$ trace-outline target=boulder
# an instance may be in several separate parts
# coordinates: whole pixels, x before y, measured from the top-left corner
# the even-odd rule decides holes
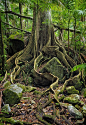
[[[51,60],[46,63],[46,65],[39,71],[42,73],[48,72],[58,77],[59,77],[60,80],[62,80],[62,77],[63,79],[65,72],[66,74],[66,69],[62,66],[60,61],[59,61],[57,57],[53,57]]]
[[[68,83],[69,86],[74,86],[75,88],[76,89],[80,91],[82,90],[83,86],[83,82],[80,81],[80,75],[77,76],[79,77],[74,77],[73,80]]]
[[[72,116],[73,116],[77,119],[83,119],[83,114],[74,107],[75,106],[69,105],[68,108],[68,110]]]
[[[2,108],[2,110],[0,110],[4,113],[8,113],[12,111],[11,110],[9,104],[5,104]]]
[[[72,94],[64,98],[64,102],[67,102],[71,104],[75,104],[79,102],[80,98],[78,94]]]
[[[11,85],[10,81],[6,81],[5,83],[4,81],[3,87],[6,88]]]
[[[85,104],[82,108],[82,111],[84,112],[82,112],[85,117],[86,117],[86,106]]]
[[[85,98],[86,96],[86,88],[83,88],[81,92],[81,93]]]
[[[19,103],[22,96],[22,93],[23,89],[19,87],[15,84],[13,84],[9,86],[3,91],[3,99],[6,105],[7,104],[13,105]]]
[[[26,90],[26,86],[22,84],[18,83],[16,83],[17,86],[23,89],[23,92],[27,91]]]
[[[19,88],[20,86],[23,90],[23,92],[30,92],[36,90],[36,88],[29,85],[27,86],[23,85],[19,83],[16,83]]]
[[[79,91],[74,88],[76,87],[72,86],[68,86],[70,87],[66,87],[66,90],[68,94],[79,94]]]

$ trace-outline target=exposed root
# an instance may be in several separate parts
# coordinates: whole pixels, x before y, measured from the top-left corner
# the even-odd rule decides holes
[[[11,82],[12,84],[14,82],[15,78],[19,75],[20,71],[20,68],[17,64],[10,76]]]
[[[44,115],[43,118],[47,120],[50,120],[52,123],[56,123],[56,125],[62,125],[62,124],[58,122],[55,115]]]
[[[38,115],[40,114],[36,114],[37,119],[46,125],[53,125],[44,120]]]
[[[35,122],[31,122],[33,123],[27,122],[16,120],[12,119],[14,118],[9,118],[1,117],[0,120],[0,124],[2,122],[9,123],[13,125],[32,125],[37,123]],[[37,124],[39,124],[38,121]]]

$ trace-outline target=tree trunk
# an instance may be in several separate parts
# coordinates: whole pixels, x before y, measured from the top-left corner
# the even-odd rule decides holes
[[[5,63],[4,54],[4,45],[2,35],[2,30],[1,17],[1,11],[0,14],[0,66],[1,74],[4,75],[5,70],[4,72],[5,67]]]
[[[5,0],[5,11],[8,11],[8,2],[9,1]],[[6,36],[9,37],[10,30],[9,29],[5,29],[7,30],[4,32],[6,32]],[[9,20],[8,13],[6,13],[6,23],[9,23]],[[5,26],[8,28],[9,28],[9,26]]]
[[[56,104],[56,101],[59,105],[61,109],[60,111],[59,109],[59,114],[57,113],[53,118],[54,122],[55,120],[58,121],[56,118],[57,118],[57,115],[59,115],[59,117],[62,112],[64,113],[63,107],[61,103],[63,99],[62,98],[60,103],[59,95],[64,95],[65,97],[67,93],[66,91],[66,87],[69,86],[75,86],[76,88],[77,89],[81,91],[83,84],[81,84],[80,79],[82,79],[81,76],[82,78],[81,72],[77,71],[72,73],[70,72],[71,68],[75,66],[76,64],[73,58],[74,58],[74,54],[75,54],[73,50],[67,47],[67,48],[62,45],[56,38],[54,32],[53,27],[51,24],[51,15],[50,10],[44,11],[41,10],[38,5],[35,5],[34,7],[33,16],[33,20],[32,33],[28,44],[26,48],[20,52],[17,53],[8,60],[8,64],[10,64],[11,61],[13,64],[12,60],[15,59],[15,65],[16,65],[13,71],[10,76],[11,78],[11,82],[14,83],[14,81],[17,75],[19,75],[19,73],[22,69],[23,70],[30,75],[33,77],[35,84],[46,86],[49,86],[49,88],[42,93],[41,96],[41,97],[45,95],[48,98],[45,94],[52,92],[53,96],[49,96],[49,100],[44,103],[46,104],[42,106],[42,105],[37,104],[37,112],[36,116],[38,119],[43,118],[43,116],[41,117],[39,112],[42,112],[41,108],[42,109],[46,107],[46,105],[50,103],[52,101],[52,97],[55,101]],[[50,64],[51,67],[48,67],[53,69],[54,66],[56,72],[56,69],[57,65],[59,65],[65,69],[64,77],[60,80],[59,81],[59,77],[50,72],[45,71],[43,72],[42,73],[40,69],[44,67],[47,62],[47,60],[50,61],[53,57],[57,59],[59,64],[56,64],[56,66],[52,65],[54,64]],[[76,53],[77,57],[78,63],[83,62],[80,56],[79,57]],[[67,54],[68,48],[71,53],[71,57]],[[29,74],[29,69],[31,70],[30,73],[32,74]],[[68,121],[66,118],[67,123],[70,125]],[[23,64],[24,65],[19,65],[19,64]],[[40,105],[41,109],[39,108]],[[43,120],[39,120],[42,121],[43,123]],[[48,125],[48,123],[45,124]],[[53,63],[55,62],[54,60]],[[40,50],[40,54],[39,52]],[[48,117],[47,115],[46,117]],[[49,118],[51,118],[50,116]],[[59,70],[58,71],[59,73]],[[61,73],[60,74],[61,76]],[[39,99],[40,101],[40,98]],[[44,115],[44,112],[43,113]]]
[[[35,20],[34,24],[35,22],[34,32],[35,42],[34,49],[35,47],[34,51],[35,57],[37,57],[40,50],[41,51],[43,47],[44,46],[46,45],[49,46],[52,44],[52,40],[50,40],[54,38],[51,38],[52,29],[51,18],[51,11],[50,10],[44,11],[42,11],[39,7],[38,5],[34,10],[35,12],[34,11],[35,14],[35,18],[34,16]]]
[[[21,16],[22,14],[22,5],[23,4],[19,3],[19,9]],[[22,17],[20,17],[20,27],[22,30]]]
[[[54,45],[55,43],[54,32],[53,27],[51,23],[51,12],[50,10],[44,11],[43,11],[40,9],[39,9],[38,5],[35,5],[33,12],[33,20],[32,33],[29,43],[26,48],[23,54],[18,59],[23,61],[27,61],[32,58],[34,57],[35,58],[39,55],[39,51],[42,51],[43,46],[47,45],[48,46]]]
[[[34,64],[34,72],[35,72],[33,76],[36,77],[35,82],[44,84],[42,83],[44,82],[45,84],[49,83],[48,85],[55,81],[56,79],[57,78],[53,75],[48,73],[40,73],[40,68],[38,66],[42,58],[43,59],[45,60],[46,56],[51,59],[51,58],[56,57],[58,58],[62,66],[64,66],[67,70],[67,72],[70,72],[70,69],[76,65],[76,64],[73,58],[75,56],[73,55],[72,54],[72,59],[67,53],[66,50],[61,43],[57,40],[55,36],[53,27],[51,23],[51,11],[49,10],[44,10],[40,9],[38,5],[36,5],[34,6],[33,15],[33,23],[31,36],[29,42],[27,46],[22,52],[21,54],[18,53],[16,58],[15,60],[15,64],[17,69],[19,68],[18,72],[19,70],[20,72],[20,68],[18,66],[19,63],[22,62],[22,64],[26,64],[23,66],[23,70],[26,70],[31,68],[31,63]],[[79,59],[78,63],[79,62],[80,64],[81,58],[80,60],[77,54],[77,60]],[[13,60],[9,59],[8,64]],[[12,75],[18,74],[13,72]],[[72,53],[72,50],[69,48],[71,52]],[[73,76],[73,75],[71,72],[70,74]],[[73,50],[73,54],[75,54],[74,52]],[[13,82],[13,78],[12,76],[12,80]],[[67,50],[68,52],[68,47]],[[26,72],[28,72],[27,70]],[[21,69],[22,71],[22,68]],[[19,75],[19,72],[18,73]],[[15,77],[16,79],[16,76]],[[65,79],[66,81],[66,78]]]

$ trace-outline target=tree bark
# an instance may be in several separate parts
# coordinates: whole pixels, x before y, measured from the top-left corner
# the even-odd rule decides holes
[[[5,0],[5,11],[8,11],[8,2],[9,1]],[[10,29],[6,29],[8,30],[5,30],[6,36],[9,37]],[[9,21],[9,17],[7,12],[6,14],[6,21],[8,24]],[[6,27],[9,28],[9,25]]]
[[[19,9],[21,16],[22,14],[22,5],[23,4],[19,3]],[[20,27],[22,30],[22,17],[20,17]]]
[[[4,72],[5,67],[5,63],[4,54],[4,46],[2,34],[2,29],[1,16],[1,11],[0,13],[0,59],[1,57],[0,64],[1,62],[0,68],[2,75],[3,75],[5,71]]]

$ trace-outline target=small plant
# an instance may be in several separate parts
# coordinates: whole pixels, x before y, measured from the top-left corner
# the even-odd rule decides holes
[[[78,68],[81,72],[83,69],[86,76],[86,63],[82,63],[84,64],[80,64],[75,66],[71,69],[72,72],[78,70]]]
[[[1,112],[5,114],[9,114],[9,112],[7,112],[4,108]]]
[[[80,64],[75,66],[71,69],[71,72],[78,70],[82,71],[83,69],[84,73],[83,71],[84,75],[83,73],[84,77],[84,82],[82,81],[80,82],[83,82],[84,86],[86,86],[84,83],[86,83],[86,77],[85,79],[86,75],[86,63],[82,63],[84,64]]]

